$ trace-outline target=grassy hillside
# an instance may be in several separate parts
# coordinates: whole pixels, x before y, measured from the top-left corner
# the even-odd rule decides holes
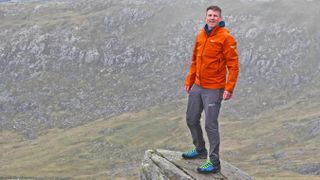
[[[35,140],[28,141],[21,136],[8,132],[1,132],[1,155],[2,153],[0,176],[9,176],[11,175],[29,177],[40,177],[44,176],[69,177],[79,178],[84,177],[128,176],[132,174],[136,175],[138,167],[143,156],[144,150],[151,148],[156,148],[161,147],[171,149],[179,149],[186,146],[185,141],[181,141],[181,137],[188,136],[183,128],[184,124],[184,118],[171,109],[179,104],[167,106],[148,109],[140,112],[124,114],[115,118],[98,120],[83,126],[66,130],[57,129],[53,129],[43,134]]]
[[[27,140],[23,137],[11,132],[1,132],[1,161],[0,176],[5,177],[11,176],[24,177],[54,177],[65,178],[70,177],[78,179],[110,177],[110,179],[123,177],[137,179],[137,172],[145,149],[162,148],[176,150],[185,150],[191,148],[191,138],[184,119],[185,99],[175,103],[151,108],[135,113],[126,113],[110,119],[100,119],[85,125],[65,130],[59,129],[52,129],[34,140]],[[312,118],[319,127],[320,112],[315,112],[320,104],[306,104],[299,102],[292,102],[291,104],[268,111],[258,117],[241,121],[234,121],[225,114],[220,118],[220,128],[222,141],[221,148],[222,159],[226,160],[259,179],[318,179],[318,176],[303,175],[303,167],[320,162],[318,154],[319,134],[309,134],[312,130],[312,126],[307,126],[302,129],[297,125]]]

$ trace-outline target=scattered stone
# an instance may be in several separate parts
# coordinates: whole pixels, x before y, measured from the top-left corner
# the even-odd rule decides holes
[[[297,169],[297,172],[301,173],[299,174],[312,175],[320,175],[320,163],[314,163],[310,164],[305,164],[301,166]]]

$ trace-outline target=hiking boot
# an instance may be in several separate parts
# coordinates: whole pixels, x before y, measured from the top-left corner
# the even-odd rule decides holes
[[[183,158],[188,159],[196,159],[194,158],[206,159],[207,157],[207,151],[205,151],[201,153],[197,152],[196,148],[195,150],[194,148],[193,150],[186,152],[185,151],[182,155]]]
[[[216,165],[212,165],[214,164],[209,160],[207,160],[206,163],[205,163],[199,167],[197,168],[197,172],[200,173],[205,173],[203,174],[212,173],[216,173],[220,172],[221,168],[220,164]]]

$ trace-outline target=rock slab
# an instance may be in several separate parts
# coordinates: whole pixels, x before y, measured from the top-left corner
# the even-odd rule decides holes
[[[140,170],[140,179],[143,180],[195,180],[193,179],[202,180],[253,180],[254,178],[250,176],[245,172],[230,164],[226,162],[221,160],[221,172],[214,174],[200,174],[196,172],[196,167],[200,166],[204,161],[200,159],[186,160],[181,157],[182,152],[173,151],[158,149],[156,150],[146,150],[144,158]]]

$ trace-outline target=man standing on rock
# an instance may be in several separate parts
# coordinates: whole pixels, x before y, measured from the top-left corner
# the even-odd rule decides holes
[[[206,25],[199,32],[195,42],[190,68],[185,81],[185,91],[189,94],[186,118],[187,124],[190,130],[195,147],[193,150],[183,153],[181,157],[188,159],[198,158],[207,159],[208,153],[206,149],[202,131],[200,124],[200,119],[202,111],[205,110],[205,129],[207,133],[210,147],[209,152],[209,158],[204,164],[197,168],[198,173],[215,173],[220,171],[219,147],[220,141],[218,126],[218,117],[222,100],[229,100],[232,96],[233,91],[237,80],[239,70],[238,55],[236,49],[236,41],[225,26],[225,24],[221,16],[221,8],[217,6],[211,6],[207,8],[206,17]]]

